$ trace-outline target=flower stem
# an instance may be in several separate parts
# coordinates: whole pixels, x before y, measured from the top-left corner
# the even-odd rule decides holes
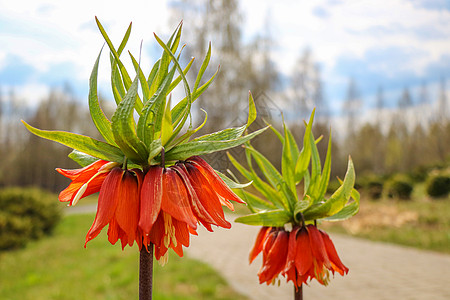
[[[294,291],[295,295],[294,299],[297,300],[303,300],[303,285],[301,284],[297,289],[294,285]]]
[[[140,252],[140,257],[139,278],[139,300],[152,300],[152,294],[153,272],[153,245],[151,242],[148,246],[148,252],[145,246],[143,246]]]

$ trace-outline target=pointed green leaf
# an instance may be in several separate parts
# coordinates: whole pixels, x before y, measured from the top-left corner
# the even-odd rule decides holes
[[[172,135],[173,134],[173,130],[171,116],[171,98],[170,96],[167,102],[162,122],[161,131],[161,141],[163,146],[165,145]]]
[[[147,162],[148,153],[146,148],[136,135],[134,126],[133,115],[137,93],[138,76],[136,77],[123,100],[118,106],[112,118],[112,129],[116,143],[125,154],[129,158],[136,163]]]
[[[249,104],[249,108],[248,117],[246,128],[248,128],[255,120],[257,116],[256,106],[255,105],[253,97],[250,91],[249,92],[248,100]]]
[[[275,210],[278,208],[266,200],[264,200],[257,196],[249,192],[239,189],[234,190],[234,191],[240,198],[246,202],[249,207],[254,212],[264,210]]]
[[[355,189],[353,189],[351,195],[351,197],[355,200],[349,204],[348,204],[341,210],[337,213],[331,216],[324,219],[324,220],[331,221],[338,221],[345,220],[355,215],[359,210],[360,196],[359,192]]]
[[[104,114],[100,107],[97,92],[97,82],[99,62],[102,50],[101,50],[97,58],[90,76],[89,85],[89,108],[91,117],[96,127],[105,140],[110,144],[115,144],[114,137],[111,128],[111,123]]]
[[[318,199],[322,199],[324,196],[326,192],[330,178],[331,170],[331,147],[332,145],[331,130],[330,133],[327,152],[326,157],[324,164],[324,165],[320,179],[320,182],[318,186],[317,191],[315,194],[315,198]]]
[[[197,77],[194,85],[193,92],[195,93],[199,85],[204,73],[205,72],[208,65],[209,65],[211,54],[211,43],[210,41],[208,48],[207,53],[203,61],[200,69],[197,75]]]
[[[179,75],[170,85],[168,91],[168,93],[172,92],[175,87],[177,86],[182,79],[183,78]],[[196,58],[192,58],[183,71],[183,73],[186,77],[187,72],[189,71],[195,59]]]
[[[162,146],[161,139],[156,139],[151,142],[149,146],[149,151],[148,162],[151,166],[152,164],[152,159],[156,157],[156,156],[160,154],[163,148]]]
[[[176,124],[181,121],[186,110],[189,106],[188,98],[187,97],[183,99],[172,109],[172,120],[174,120],[174,124]],[[192,94],[192,103],[204,92],[213,81],[216,75],[218,74],[219,68],[218,69],[214,75],[209,79],[209,81],[204,84],[199,88]]]
[[[237,182],[231,179],[224,174],[216,170],[215,171],[219,176],[225,183],[229,188],[238,190],[242,189],[251,185],[251,182],[250,182],[243,184]]]
[[[131,79],[126,69],[121,61],[119,57],[120,55],[115,49],[105,30],[101,24],[97,17],[95,17],[96,23],[110,50],[110,51],[114,58],[114,62],[112,68],[113,70],[116,64],[118,65],[126,90],[128,90],[132,83]],[[142,110],[143,105],[138,95],[135,102],[135,106],[138,113]],[[121,44],[123,51],[123,47],[124,47],[129,36],[129,32],[131,29],[131,23]]]
[[[282,199],[281,201],[282,195],[280,193],[258,177],[258,176],[255,172],[246,170],[230,153],[227,153],[228,157],[235,168],[248,180],[252,182],[252,186],[256,188],[265,198],[279,208],[283,208]]]
[[[288,136],[287,127],[285,123],[283,123],[284,131],[284,137],[282,153],[282,176],[284,180],[293,193],[296,193],[296,188],[294,175],[295,171],[295,166],[293,160],[292,154],[293,150],[291,149],[294,145],[291,144],[291,140]]]
[[[47,139],[54,141],[69,147],[98,158],[100,159],[117,162],[122,162],[124,157],[122,151],[118,148],[109,144],[99,141],[89,137],[68,132],[62,131],[53,131],[41,130],[33,127],[22,120],[22,121],[29,131],[38,136]]]
[[[308,169],[309,164],[311,159],[311,155],[310,136],[312,133],[312,126],[314,118],[314,115],[315,111],[313,110],[306,128],[303,140],[303,147],[300,153],[296,164],[295,171],[295,180],[296,184],[300,182],[303,178]]]
[[[99,159],[92,156],[81,152],[77,150],[74,150],[67,156],[77,163],[82,167],[88,166],[98,160]]]
[[[219,141],[230,140],[238,138],[243,134],[246,128],[245,124],[244,126],[233,128],[228,128],[224,130],[205,135],[204,135],[193,140],[194,141]]]
[[[139,80],[141,82],[141,86],[143,97],[143,101],[144,103],[150,99],[149,91],[149,87],[147,81],[143,72],[139,65],[139,64],[131,53],[129,51],[129,54],[132,60],[132,62],[137,74],[138,74]]]
[[[274,210],[270,211],[264,211],[249,215],[240,217],[235,220],[235,222],[241,223],[249,225],[266,226],[277,227],[281,227],[288,223],[292,221],[292,218],[290,214],[284,210]]]
[[[341,186],[333,193],[329,199],[317,206],[312,206],[304,212],[305,219],[310,220],[319,219],[329,217],[341,211],[349,200],[351,196],[355,180],[355,173],[353,164],[351,158],[349,158],[348,168],[343,182]]]
[[[195,155],[199,155],[211,153],[232,148],[243,144],[264,131],[268,128],[266,127],[251,133],[245,136],[230,140],[218,141],[200,141],[196,140],[179,145],[171,149],[166,155],[166,160],[184,160],[189,157]]]

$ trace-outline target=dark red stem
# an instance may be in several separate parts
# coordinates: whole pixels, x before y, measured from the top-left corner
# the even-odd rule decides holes
[[[294,299],[297,300],[303,300],[303,288],[302,284],[297,288],[296,289],[294,285],[294,289],[295,295]]]
[[[152,294],[153,272],[153,244],[148,245],[148,252],[145,246],[143,246],[140,252],[139,280],[139,300],[152,300]]]

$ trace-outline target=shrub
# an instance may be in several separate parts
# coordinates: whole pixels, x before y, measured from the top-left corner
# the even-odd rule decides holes
[[[428,195],[434,198],[443,197],[447,196],[449,194],[450,190],[450,177],[449,175],[441,174],[435,174],[430,176],[427,182],[426,187],[426,191]]]
[[[412,184],[406,179],[402,177],[395,177],[391,179],[390,179],[387,185],[388,187],[387,189],[388,197],[401,199],[406,200],[410,199],[413,188]]]
[[[381,198],[383,190],[383,182],[381,179],[377,178],[373,177],[375,178],[371,178],[368,180],[366,189],[370,198],[375,200]]]
[[[29,188],[25,189],[17,188],[7,188],[0,190],[0,250],[14,249],[24,246],[28,240],[41,238],[43,236],[50,233],[61,217],[61,211],[54,195],[35,188]]]

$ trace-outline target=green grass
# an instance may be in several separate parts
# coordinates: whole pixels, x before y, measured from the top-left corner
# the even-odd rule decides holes
[[[6,300],[21,299],[45,300],[52,299],[109,299],[138,299],[138,263],[139,255],[137,247],[127,248],[123,252],[118,244],[112,246],[107,241],[106,234],[103,233],[88,244],[87,249],[83,248],[85,235],[93,220],[94,216],[90,214],[68,216],[59,224],[52,236],[39,241],[30,243],[26,249],[10,252],[0,253],[0,299]],[[247,299],[232,290],[221,277],[208,266],[200,262],[187,258],[179,258],[175,253],[171,252],[168,264],[162,267],[155,262],[154,281],[154,299]]]
[[[349,220],[334,223],[330,222],[324,222],[322,226],[328,230],[336,232],[343,233],[376,241],[380,241],[392,243],[445,253],[450,253],[450,203],[449,199],[432,200],[424,198],[415,198],[409,201],[404,201],[389,199],[384,199],[380,201],[373,201],[366,199],[362,199],[360,212]]]

